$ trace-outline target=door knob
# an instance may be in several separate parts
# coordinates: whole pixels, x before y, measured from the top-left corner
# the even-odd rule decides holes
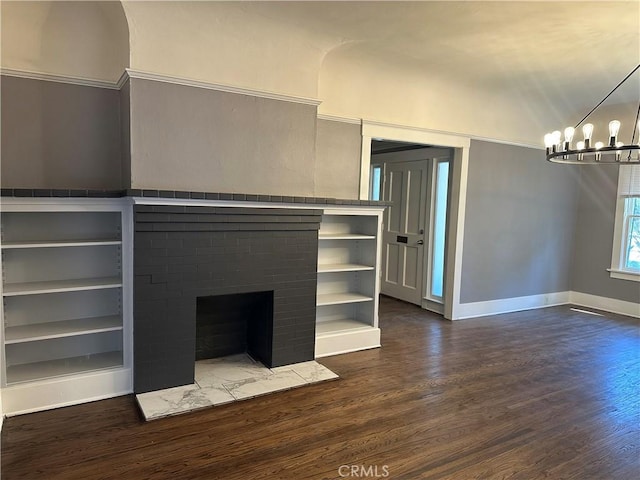
[[[424,243],[424,241],[422,240],[418,240],[417,243],[419,245],[423,245]]]

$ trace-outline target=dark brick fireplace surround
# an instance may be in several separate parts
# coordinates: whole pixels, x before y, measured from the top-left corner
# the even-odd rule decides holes
[[[273,292],[272,331],[267,336],[267,351],[263,360],[270,368],[314,359],[317,249],[319,227],[322,211],[313,209],[135,205],[134,260],[134,392],[140,393],[193,383],[196,343],[196,309],[199,298],[257,292]]]

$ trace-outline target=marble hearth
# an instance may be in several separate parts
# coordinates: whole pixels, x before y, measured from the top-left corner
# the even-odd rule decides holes
[[[240,354],[226,357],[197,361],[195,367],[195,382],[192,384],[139,394],[136,398],[145,420],[152,420],[210,407],[248,399],[263,395],[339,378],[337,374],[315,361],[309,361],[269,369],[246,354]]]

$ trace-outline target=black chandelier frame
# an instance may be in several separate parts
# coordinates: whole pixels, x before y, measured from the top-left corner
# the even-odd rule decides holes
[[[640,142],[635,144],[636,134],[640,127],[638,121],[640,117],[640,101],[639,103],[630,144],[624,144],[616,143],[616,137],[609,137],[609,145],[598,148],[592,147],[590,140],[585,140],[585,148],[579,149],[575,148],[571,148],[570,142],[560,142],[557,144],[546,147],[546,159],[551,162],[565,164],[640,164]],[[639,64],[612,90],[586,115],[575,125],[574,130],[577,130],[590,115],[601,105],[627,80],[640,68]]]

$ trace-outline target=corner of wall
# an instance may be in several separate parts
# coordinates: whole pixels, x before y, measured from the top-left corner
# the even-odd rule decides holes
[[[636,318],[640,318],[640,304],[616,299],[579,292],[571,291],[570,294],[569,303],[580,306],[606,311],[612,313],[628,316]]]

